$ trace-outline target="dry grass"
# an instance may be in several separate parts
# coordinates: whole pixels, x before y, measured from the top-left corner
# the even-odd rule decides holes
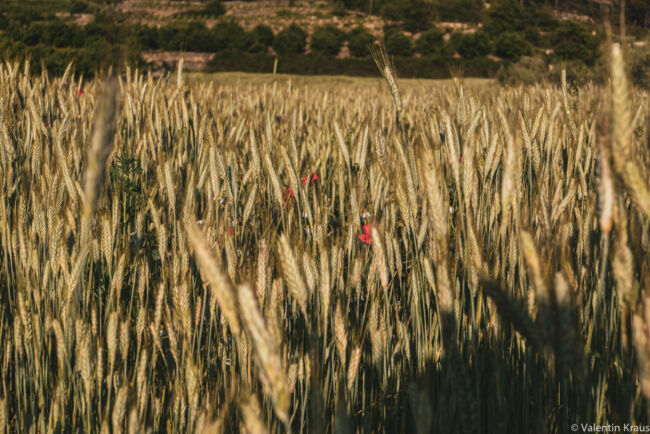
[[[87,83],[81,96],[71,75],[28,77],[16,64],[0,66],[0,407],[0,432],[185,432],[535,432],[565,432],[570,423],[647,423],[650,392],[650,222],[647,210],[650,159],[647,97],[628,86],[619,50],[613,49],[613,90],[588,86],[569,93],[566,88],[474,86],[459,79],[445,83],[392,83],[393,96],[376,80],[320,83],[276,77],[259,84],[246,76],[227,81],[173,75],[158,80],[129,71],[104,93],[105,78]]]

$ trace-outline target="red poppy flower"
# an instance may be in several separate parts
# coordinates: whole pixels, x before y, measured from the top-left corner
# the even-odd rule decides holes
[[[79,87],[76,91],[76,93],[79,97],[80,96],[84,94],[83,88]]]
[[[313,173],[309,175],[307,175],[301,178],[302,179],[302,183],[305,187],[306,186],[308,178],[310,181],[310,186],[317,182],[320,182],[320,178],[317,173]]]
[[[290,206],[293,201],[295,200],[295,196],[294,193],[290,187],[288,187],[282,192],[285,203],[286,206]]]
[[[370,244],[370,235],[365,233],[363,234],[357,234],[357,238],[358,240],[363,242],[366,244]]]
[[[371,229],[373,226],[372,222],[368,224],[364,224],[363,227],[363,234],[357,234],[357,238],[358,240],[363,242],[366,244],[370,244],[371,242]]]

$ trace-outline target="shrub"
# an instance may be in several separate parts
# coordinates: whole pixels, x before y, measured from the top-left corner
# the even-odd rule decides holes
[[[212,0],[207,2],[204,8],[203,13],[209,16],[214,17],[218,17],[225,14],[225,8],[220,0]]]
[[[488,15],[488,19],[484,27],[485,31],[492,35],[498,35],[505,32],[516,32],[521,31],[526,27],[527,16],[525,8],[517,2],[511,1],[504,1],[493,5],[489,10]]]
[[[391,4],[398,3],[403,0],[340,0],[343,6],[348,9],[353,9],[360,10],[366,13],[377,15],[381,15],[382,10],[386,5]]]
[[[261,53],[266,51],[267,47],[265,46],[255,39],[255,37],[251,32],[251,37],[253,42],[248,46],[247,51],[251,53]]]
[[[411,38],[399,31],[393,31],[388,33],[385,37],[385,43],[389,54],[397,56],[406,57],[410,57],[413,51]]]
[[[296,54],[283,55],[278,64],[278,72],[292,74],[299,74],[320,75],[324,74],[347,75],[377,77],[377,68],[374,62],[369,58],[330,58],[318,52],[306,55]],[[244,53],[234,56],[226,50],[216,54],[207,67],[209,71],[273,72],[274,57],[269,55],[255,55]],[[449,78],[449,62],[442,62],[435,57],[417,58],[410,57],[398,59],[399,76],[405,78]],[[452,62],[462,69],[466,77],[491,77],[496,73],[498,64],[490,59],[486,58],[478,58],[469,60],[461,59]]]
[[[633,84],[641,87],[650,90],[650,46],[648,46],[646,41],[646,45],[640,48],[629,50],[629,60],[628,62]]]
[[[548,75],[548,70],[544,62],[538,59],[534,59],[529,57],[524,57],[519,62],[506,65],[502,65],[497,73],[496,77],[501,84],[508,85],[515,85],[519,84],[530,85],[535,84],[547,79]]]
[[[599,39],[593,36],[587,27],[574,21],[566,21],[551,34],[551,42],[557,57],[566,60],[580,60],[589,66],[593,65],[595,61],[599,56]]]
[[[25,58],[28,51],[28,47],[24,43],[6,38],[4,34],[0,36],[0,53],[2,53],[2,59],[5,60],[11,59],[19,62],[23,62]]]
[[[523,35],[526,41],[535,46],[540,46],[542,43],[542,37],[540,32],[538,28],[536,27],[529,27],[525,29],[524,28]]]
[[[424,0],[403,0],[404,9],[402,13],[403,17],[403,26],[405,30],[416,33],[427,29],[431,26],[431,22],[433,18],[433,10],[430,3]]]
[[[187,23],[174,23],[161,27],[158,31],[158,41],[157,46],[163,50],[176,51],[180,50],[203,51],[215,51],[218,46],[213,35],[213,31],[208,30],[203,23],[195,22],[189,22]],[[149,37],[153,36],[150,33]]]
[[[265,47],[268,47],[272,45],[275,36],[272,30],[269,26],[258,24],[252,31],[255,37],[256,41]]]
[[[438,0],[435,9],[437,12],[438,17],[441,21],[458,22],[469,22],[476,23],[481,21],[483,17],[485,9],[481,0]]]
[[[369,56],[370,52],[368,47],[373,43],[374,37],[362,26],[358,26],[350,31],[348,34],[348,47],[352,56],[357,57],[364,57]]]
[[[312,51],[332,55],[337,55],[339,52],[343,43],[344,35],[342,31],[333,25],[326,25],[316,29],[312,35],[310,46]]]
[[[13,35],[13,39],[21,40],[26,44],[32,46],[41,44],[58,47],[80,47],[84,45],[86,36],[85,29],[75,25],[70,25],[60,21],[52,21],[50,22],[35,22],[26,27],[19,33],[8,32]]]
[[[454,33],[452,36],[452,45],[459,54],[464,58],[469,59],[487,55],[491,53],[492,49],[492,44],[488,35],[484,32],[480,30],[472,34]]]
[[[380,13],[381,17],[386,20],[397,21],[401,21],[403,17],[402,13],[402,9],[398,3],[391,2],[385,5],[381,8]]]
[[[531,15],[532,20],[531,25],[539,29],[547,31],[556,28],[559,23],[553,14],[552,11],[546,8],[537,7],[532,10]]]
[[[87,3],[83,1],[76,0],[71,3],[69,10],[70,13],[74,14],[83,13],[87,11],[88,9],[88,5]]]
[[[277,34],[274,40],[273,45],[274,50],[279,54],[283,55],[286,54],[298,54],[304,52],[306,44],[306,34],[302,28],[295,24],[293,24],[288,27]]]
[[[535,6],[524,6],[517,0],[503,0],[493,5],[489,10],[488,15],[488,19],[483,28],[489,34],[495,36],[505,32],[521,32],[530,27],[534,27],[544,29],[552,29],[558,25],[557,20],[550,14],[543,9]]]
[[[341,2],[344,8],[349,9],[358,9],[362,8],[366,1],[362,0],[341,0]]]
[[[276,12],[276,17],[283,18],[295,18],[299,15],[297,14],[291,10],[287,9],[283,9]]]
[[[595,59],[592,67],[588,66],[581,60],[575,60],[564,62],[557,64],[549,76],[551,82],[560,85],[561,81],[561,75],[562,69],[566,69],[566,76],[567,82],[574,86],[581,86],[587,84],[588,82],[603,83],[608,77],[607,65],[601,60]]]
[[[263,25],[258,25],[247,35],[252,40],[248,45],[247,51],[253,53],[261,53],[267,51],[267,48],[273,43],[274,35],[270,27]]]
[[[495,42],[495,54],[500,57],[510,60],[517,61],[524,55],[530,55],[532,51],[532,47],[524,38],[520,33],[511,33],[507,32],[498,36]]]
[[[158,37],[157,44],[160,49],[164,50],[173,51],[177,50],[181,42],[179,42],[178,34],[180,33],[178,25],[170,24],[164,25],[166,26],[161,26],[158,30]]]
[[[341,0],[336,0],[333,5],[331,13],[333,15],[338,17],[342,17],[346,16],[348,12],[344,4]]]
[[[6,13],[7,18],[8,16],[10,22],[19,23],[25,25],[38,21],[42,21],[48,18],[45,14],[40,11],[37,7],[24,5],[25,2],[14,2],[13,5],[20,5],[20,7],[16,7],[10,8]],[[10,2],[6,2],[10,5],[13,4]]]
[[[245,31],[239,35],[233,40],[232,49],[239,50],[251,52],[258,52],[262,51],[267,47],[264,47],[256,41],[255,35],[251,32],[245,32]]]
[[[217,23],[212,29],[214,49],[210,51],[217,51],[229,49],[238,50],[247,50],[255,43],[254,36],[250,33],[245,32],[243,28],[237,23],[234,21],[230,20]]]
[[[420,36],[415,45],[417,52],[426,55],[431,55],[440,53],[444,51],[445,42],[443,38],[444,33],[439,30],[434,28],[430,30],[423,32]]]
[[[381,15],[385,20],[401,21],[404,29],[411,32],[417,32],[425,30],[431,25],[431,21],[433,17],[431,4],[427,1],[423,0],[399,0],[401,1],[390,2],[386,3],[381,9]]]
[[[138,25],[134,27],[134,32],[143,49],[155,50],[160,48],[159,41],[158,28],[151,26],[146,26]]]

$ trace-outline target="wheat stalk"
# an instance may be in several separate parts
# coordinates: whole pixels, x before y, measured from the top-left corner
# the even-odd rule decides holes
[[[185,227],[188,236],[188,240],[195,253],[197,262],[203,273],[204,277],[209,283],[213,294],[223,314],[227,319],[231,329],[234,334],[239,334],[240,328],[236,305],[236,298],[231,280],[224,272],[209,252],[209,248],[196,224],[191,222],[186,222]]]
[[[253,347],[262,372],[261,378],[268,393],[271,397],[278,418],[286,424],[288,424],[289,398],[286,386],[286,379],[283,371],[280,353],[269,333],[257,306],[256,298],[248,285],[240,285],[238,292],[238,298],[242,320],[247,333],[253,341]]]

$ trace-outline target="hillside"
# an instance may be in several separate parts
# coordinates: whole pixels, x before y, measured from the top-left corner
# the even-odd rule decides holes
[[[583,75],[583,66],[592,71],[600,56],[599,46],[604,39],[604,19],[611,21],[617,34],[618,9],[606,2],[578,1],[562,3],[562,8],[554,8],[552,2],[538,2],[459,0],[444,2],[420,0],[374,1],[348,0],[338,1],[227,1],[126,0],[116,3],[56,0],[51,2],[36,1],[12,2],[0,6],[0,48],[6,57],[39,57],[45,59],[47,67],[62,70],[67,61],[74,59],[87,74],[110,59],[129,59],[141,66],[171,68],[182,58],[189,69],[230,70],[268,72],[278,56],[284,72],[366,75],[375,70],[366,47],[374,40],[383,39],[392,55],[403,58],[404,69],[409,76],[424,75],[435,78],[448,74],[448,65],[455,63],[473,75],[490,76],[525,57],[535,73],[553,71],[558,64],[569,62],[576,76]],[[641,71],[648,68],[646,12],[638,13],[640,0],[630,0],[627,23],[628,45],[641,52]]]

